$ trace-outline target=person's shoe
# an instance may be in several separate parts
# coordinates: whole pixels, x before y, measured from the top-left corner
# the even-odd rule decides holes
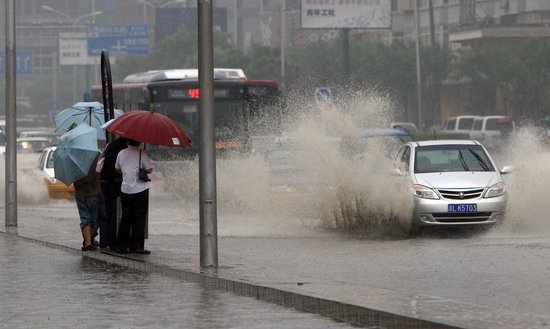
[[[96,249],[94,245],[90,244],[91,245],[84,246],[82,247],[82,251],[95,251]]]
[[[127,254],[129,252],[127,248],[117,248],[116,251],[119,254]]]
[[[151,252],[150,250],[142,249],[138,249],[134,251],[137,254],[150,254]]]

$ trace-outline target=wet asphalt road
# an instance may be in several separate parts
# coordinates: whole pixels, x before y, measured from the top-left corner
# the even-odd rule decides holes
[[[220,265],[244,264],[275,269],[284,269],[286,273],[345,282],[352,282],[445,298],[474,305],[479,305],[550,316],[550,286],[545,283],[550,272],[550,235],[547,231],[549,225],[535,225],[530,230],[505,226],[482,230],[425,230],[417,238],[396,237],[376,238],[347,236],[340,233],[311,229],[300,237],[275,231],[277,223],[273,223],[274,236],[262,235],[247,231],[246,236],[235,236],[232,230],[227,229],[230,235],[220,234],[218,246]],[[62,234],[64,240],[74,239],[73,245],[77,246],[81,243],[76,208],[73,203],[67,202],[53,206],[33,207],[23,206],[19,208],[21,214],[19,222],[22,227],[32,226],[46,234],[46,241],[55,241]],[[164,250],[174,255],[191,253],[195,255],[192,262],[198,262],[199,253],[197,236],[185,234],[157,235],[154,230],[162,216],[151,211],[151,237],[145,243],[153,252],[152,257],[158,257],[154,250]],[[178,232],[178,226],[185,227],[192,225],[195,221],[183,215],[170,223],[171,230]],[[264,222],[252,220],[246,223],[248,231],[256,225],[266,226]],[[230,225],[224,217],[220,217],[220,227]]]
[[[352,328],[346,324],[337,323],[318,315],[303,313],[272,304],[215,290],[204,288],[194,283],[188,283],[160,275],[138,272],[119,266],[92,260],[86,257],[47,247],[5,235],[0,236],[0,328],[7,328]]]
[[[375,287],[414,297],[406,302],[415,311],[423,299],[434,298],[438,301],[427,314],[439,319],[460,316],[464,323],[470,324],[478,317],[490,317],[496,324],[495,328],[516,328],[534,328],[530,322],[550,324],[550,286],[546,284],[550,266],[550,241],[549,226],[532,218],[518,226],[512,223],[486,230],[426,230],[417,238],[397,237],[361,237],[307,227],[290,232],[278,231],[278,222],[265,223],[260,216],[242,219],[220,216],[219,256],[220,266],[240,270],[239,277],[262,283],[319,282],[324,292],[339,297],[339,292],[326,283],[341,283],[359,287]],[[184,233],[195,231],[195,217],[182,212],[177,216],[163,216],[167,212],[153,209],[151,213],[151,234],[145,245],[154,252],[147,258],[178,266],[195,266],[199,263],[198,234]],[[19,207],[19,232],[77,248],[81,242],[75,205],[69,201],[55,204],[24,206]],[[395,307],[392,302],[380,301],[373,302],[382,309]],[[371,300],[365,295],[356,295],[353,302],[361,303]],[[168,235],[160,227],[169,227],[176,234]],[[163,281],[175,282],[155,275],[145,275]],[[60,253],[61,258],[76,257]],[[258,272],[247,272],[251,269],[262,269]],[[511,317],[518,322],[510,322]],[[465,326],[475,328],[480,326]]]

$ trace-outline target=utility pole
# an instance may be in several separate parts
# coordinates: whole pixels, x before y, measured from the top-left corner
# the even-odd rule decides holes
[[[349,79],[350,64],[349,63],[349,33],[350,29],[348,28],[344,28],[343,30],[342,28],[343,44],[343,69],[344,83],[348,83]]]
[[[213,30],[212,19],[213,9],[211,0],[198,0],[198,46],[199,68],[199,124],[200,128],[199,133],[200,137],[199,154],[200,234],[200,267],[218,267],[217,224],[216,168],[214,125],[214,112],[213,55]]]
[[[429,0],[429,11],[430,25],[430,29],[431,45],[434,46],[436,45],[435,32],[434,10],[433,4],[433,0]]]
[[[5,12],[6,18],[5,22],[6,36],[6,41],[5,54],[6,58],[5,71],[5,98],[6,120],[6,130],[5,175],[5,227],[13,226],[17,227],[17,172],[16,149],[16,53],[15,30],[15,0],[6,0]]]
[[[415,41],[416,63],[417,87],[417,98],[418,124],[418,128],[421,132],[423,130],[422,105],[421,75],[420,61],[419,42],[419,25],[418,4],[418,0],[415,0],[414,16],[415,20]]]
[[[280,39],[281,47],[280,45],[281,57],[281,86],[284,91],[285,85],[285,54],[286,32],[286,0],[282,0],[281,3],[281,20],[280,35],[281,33]]]

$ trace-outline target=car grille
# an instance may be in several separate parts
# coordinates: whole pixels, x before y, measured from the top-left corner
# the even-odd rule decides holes
[[[472,199],[479,198],[483,192],[485,190],[482,188],[480,189],[460,190],[456,190],[440,189],[438,190],[442,197],[446,199],[461,200]]]
[[[478,212],[476,213],[434,213],[433,216],[436,221],[444,223],[451,223],[472,222],[481,222],[486,221],[491,217],[492,212]]]

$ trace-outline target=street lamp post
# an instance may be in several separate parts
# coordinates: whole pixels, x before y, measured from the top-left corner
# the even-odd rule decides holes
[[[82,15],[76,18],[76,19],[73,24],[73,26],[76,26],[81,19],[85,17],[92,16],[94,17],[93,23],[95,23],[95,16],[104,13],[101,11],[97,11],[93,11]],[[42,5],[41,8],[47,11],[49,11],[57,14],[72,20],[74,18],[69,15],[60,11],[56,10],[55,9],[51,7],[46,5]]]
[[[16,57],[15,18],[15,0],[6,0],[5,3],[5,98],[6,123],[6,141],[5,164],[5,227],[17,227],[17,175],[16,132]]]
[[[419,47],[420,49],[419,32],[419,23],[418,6],[418,2],[419,1],[415,0],[414,16],[415,24],[415,48],[416,66],[417,88],[417,100],[418,122],[418,128],[423,131],[422,102],[421,76],[420,58],[420,54]]]
[[[57,14],[72,20],[72,17],[69,15],[65,13],[58,11],[51,7],[46,5],[42,5],[41,8],[47,11],[49,11]]]
[[[104,13],[101,11],[95,11],[95,0],[92,0],[92,12],[81,15],[76,18],[72,24],[72,26],[77,26],[82,19],[89,16],[92,16],[92,24],[96,23],[95,22],[95,16]],[[40,7],[44,10],[52,12],[71,20],[72,22],[73,17],[63,12],[57,10],[47,5],[43,5]],[[77,65],[73,64],[73,100],[77,99],[76,98],[76,85],[75,81],[76,71],[76,66]],[[57,67],[54,67],[54,77],[56,74]],[[88,69],[86,66],[86,77],[88,77]],[[95,81],[99,79],[96,71]],[[53,93],[55,101],[56,96],[56,92],[54,91]],[[56,82],[56,78],[54,78],[54,85]],[[54,86],[53,89],[55,90],[56,86]],[[55,53],[54,56],[58,56]],[[85,79],[88,80],[88,78]],[[55,64],[55,59],[54,62]]]
[[[144,22],[147,26],[148,23],[147,14],[146,6],[150,6],[154,11],[156,8],[156,6],[152,3],[151,3],[146,0],[140,0],[140,4],[141,2],[143,5],[143,14]]]
[[[95,17],[97,15],[102,14],[102,11],[94,11],[80,16],[74,21],[73,26],[79,25],[78,24],[78,23],[82,18],[90,16],[94,16]]]
[[[173,0],[175,1],[171,1],[164,4],[159,7],[163,8],[167,8],[165,7],[169,6],[173,4],[180,3],[185,3],[186,8],[188,4],[186,3],[189,1],[185,0]]]
[[[281,3],[281,7],[280,9],[281,13],[280,42],[281,44],[280,49],[281,55],[280,53],[281,59],[281,86],[284,91],[285,85],[285,54],[286,32],[286,0],[282,0]],[[235,25],[236,23],[236,16],[235,18]]]

